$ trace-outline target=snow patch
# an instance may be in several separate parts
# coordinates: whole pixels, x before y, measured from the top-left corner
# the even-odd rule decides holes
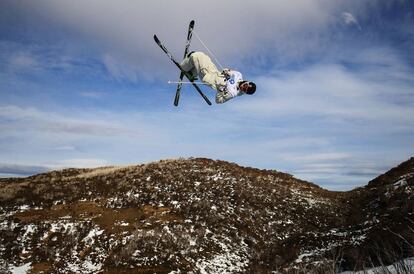
[[[406,186],[407,184],[407,182],[405,178],[401,179],[393,184],[395,188],[400,188],[398,187]]]
[[[100,263],[95,264],[90,261],[85,261],[80,264],[73,263],[69,263],[68,266],[69,270],[74,273],[96,273],[102,269],[103,265]]]
[[[11,266],[9,269],[9,271],[13,274],[24,274],[28,273],[29,269],[30,271],[31,266],[31,262],[20,266]]]
[[[304,258],[306,257],[310,257],[316,255],[313,253],[304,253],[300,255],[299,255],[297,259],[296,258],[295,263],[302,263]]]
[[[82,241],[83,242],[87,243],[91,245],[95,242],[95,237],[96,237],[102,234],[104,231],[103,229],[101,230],[100,231],[98,227],[94,227],[89,233]]]
[[[30,206],[28,205],[23,205],[21,206],[17,209],[21,212],[26,211],[30,209]]]
[[[213,236],[212,238],[220,245],[222,249],[222,253],[214,255],[212,258],[207,258],[199,260],[196,263],[199,273],[203,274],[214,273],[240,273],[244,272],[249,263],[249,260],[247,256],[247,245],[243,243],[243,244],[239,246],[235,246],[227,245],[222,241]]]

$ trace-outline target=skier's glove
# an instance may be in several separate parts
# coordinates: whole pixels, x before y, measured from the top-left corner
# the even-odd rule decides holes
[[[220,73],[225,77],[226,80],[230,79],[230,76],[231,70],[226,68],[227,69],[222,69],[224,70]]]

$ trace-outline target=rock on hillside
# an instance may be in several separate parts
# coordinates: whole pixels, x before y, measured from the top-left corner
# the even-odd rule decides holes
[[[412,220],[414,160],[410,159],[401,170],[378,178],[365,187],[348,192],[331,192],[282,172],[243,167],[227,162],[198,158],[193,159],[167,160],[136,166],[89,169],[67,169],[24,178],[0,179],[0,271],[6,272],[18,266],[25,267],[35,273],[178,273],[183,272],[206,273],[255,273],[288,272],[294,270],[316,269],[323,270],[339,264],[344,268],[358,266],[371,254],[366,248],[377,240],[376,235],[400,235]]]

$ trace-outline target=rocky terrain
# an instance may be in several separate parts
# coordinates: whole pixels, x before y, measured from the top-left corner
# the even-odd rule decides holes
[[[88,169],[65,169],[23,178],[0,179],[0,273],[120,273],[326,273],[363,268],[367,266],[391,263],[399,259],[414,256],[414,207],[414,157],[370,182],[367,186],[347,192],[334,192],[325,190],[314,184],[297,179],[290,175],[272,170],[260,170],[231,163],[200,158],[188,159],[167,160],[135,166]]]

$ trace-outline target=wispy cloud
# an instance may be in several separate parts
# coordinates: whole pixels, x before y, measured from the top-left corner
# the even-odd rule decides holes
[[[117,79],[127,78],[135,81],[140,77],[163,77],[172,70],[153,42],[152,35],[156,32],[173,52],[181,56],[186,27],[190,19],[197,19],[196,29],[220,59],[229,66],[238,66],[252,58],[256,59],[266,52],[266,58],[281,62],[281,58],[290,58],[303,59],[321,48],[322,44],[333,42],[327,37],[322,34],[336,24],[335,12],[347,6],[343,1],[309,0],[301,0],[292,2],[263,0],[245,1],[242,6],[236,1],[221,1],[215,0],[208,3],[197,3],[197,8],[192,9],[191,18],[186,10],[194,2],[187,0],[168,2],[163,1],[141,2],[122,1],[116,4],[109,0],[84,2],[84,1],[57,2],[48,0],[41,0],[34,4],[26,3],[22,5],[16,2],[16,8],[33,20],[39,17],[51,22],[55,27],[62,27],[79,34],[82,40],[77,46],[82,45],[86,47],[92,43],[99,43],[100,50],[99,54],[103,54],[103,61],[107,70]],[[210,15],[216,13],[218,5],[222,11],[231,10],[226,16],[217,16],[215,21],[210,21]],[[193,49],[206,50],[194,36],[192,45]],[[356,9],[369,5],[364,1],[352,4]],[[346,22],[357,22],[352,14],[346,13]],[[266,50],[268,46],[272,46],[272,53]],[[216,31],[223,30],[222,34]]]
[[[304,163],[317,163],[322,161],[323,162],[334,162],[339,160],[350,159],[353,155],[349,153],[345,153],[341,152],[342,153],[319,153],[304,155],[289,155],[283,156],[282,154],[282,158],[287,161]],[[316,164],[320,167],[322,165],[320,164]],[[322,164],[325,165],[327,164]]]
[[[0,163],[0,177],[24,177],[46,172],[53,170],[57,170],[67,168],[91,168],[107,166],[110,164],[106,160],[102,159],[96,159],[84,158],[82,159],[67,159],[58,161],[50,162],[46,162],[41,165],[12,164]]]
[[[29,176],[31,175],[45,172],[50,171],[50,168],[43,166],[24,165],[16,164],[8,164],[0,163],[0,177],[21,176]]]
[[[95,91],[81,91],[83,92],[79,92],[79,95],[86,98],[96,99],[100,99],[106,96],[105,92]]]
[[[125,63],[118,60],[112,56],[108,54],[105,54],[102,59],[104,65],[107,70],[111,76],[117,80],[126,80],[124,79],[134,82],[136,82],[138,78],[135,70],[131,68]]]
[[[315,182],[316,180],[322,186],[334,190],[349,190],[365,184],[376,177],[385,172],[391,167],[392,163],[386,164],[371,160],[362,160],[358,155],[354,155],[354,157],[346,159],[340,159],[332,161],[309,163],[299,163],[299,167],[292,171],[297,177]]]
[[[4,121],[0,126],[0,127],[9,132],[25,130],[26,131],[30,130],[40,132],[59,133],[85,135],[104,136],[112,136],[125,135],[138,136],[141,134],[137,131],[133,130],[121,125],[115,121],[110,121],[103,119],[99,119],[91,117],[86,118],[70,117],[61,114],[50,112],[41,111],[35,108],[24,108],[11,105],[9,106],[0,106],[0,118]]]
[[[256,97],[233,106],[235,110],[261,114],[269,117],[274,116],[318,116],[330,120],[345,121],[349,119],[358,119],[358,123],[362,122],[369,123],[372,127],[372,122],[389,124],[389,130],[407,128],[413,126],[414,107],[412,101],[408,101],[404,106],[393,100],[397,94],[401,96],[411,93],[411,82],[384,81],[384,77],[381,73],[376,75],[375,79],[372,79],[375,68],[371,68],[368,77],[359,71],[354,72],[337,65],[325,65],[308,68],[302,71],[288,72],[282,72],[276,76],[268,76],[257,79],[262,85]]]
[[[81,158],[83,159],[67,159],[59,161],[49,163],[48,166],[52,167],[53,169],[70,168],[68,167],[77,168],[88,168],[101,167],[109,165],[109,164],[106,160],[102,159]]]
[[[28,70],[35,70],[39,68],[39,64],[35,57],[29,53],[25,52],[16,52],[9,58],[8,63],[9,69],[13,71]]]
[[[75,49],[74,51],[73,46],[66,44],[55,44],[40,40],[33,43],[25,43],[21,41],[13,41],[0,39],[0,69],[5,73],[9,73],[9,75],[20,74],[42,77],[50,77],[54,75],[78,77],[80,76],[97,77],[106,77],[103,67],[103,63],[98,55],[85,55],[85,51]]]
[[[76,149],[76,147],[75,146],[67,145],[65,146],[63,146],[53,147],[52,150],[61,151],[75,151]]]
[[[345,24],[351,26],[355,26],[360,30],[362,30],[362,28],[359,23],[357,19],[354,16],[354,15],[348,12],[343,12],[342,15],[342,19],[344,23]]]

